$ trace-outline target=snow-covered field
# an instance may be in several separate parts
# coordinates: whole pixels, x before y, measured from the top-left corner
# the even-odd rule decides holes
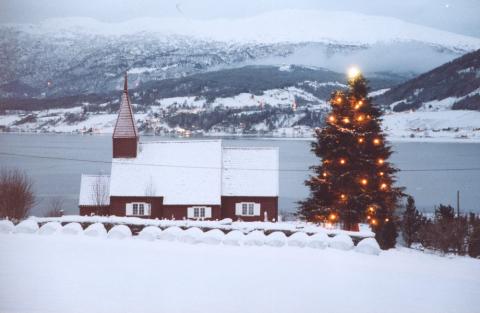
[[[41,312],[60,313],[79,312],[223,312],[354,312],[358,313],[417,312],[475,312],[480,305],[480,260],[463,257],[442,257],[406,249],[383,250],[379,256],[329,248],[319,249],[291,247],[211,245],[202,243],[196,244],[164,240],[148,241],[117,236],[99,237],[60,234],[48,235],[18,233],[0,235],[0,312],[16,313]]]

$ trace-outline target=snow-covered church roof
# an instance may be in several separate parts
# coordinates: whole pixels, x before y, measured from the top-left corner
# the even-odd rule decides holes
[[[146,196],[163,197],[163,203],[167,205],[181,204],[186,205],[202,204],[221,205],[221,196],[263,196],[274,197],[278,196],[278,148],[223,147],[221,140],[198,140],[184,141],[178,140],[140,143],[138,154],[136,158],[112,158],[109,196]],[[80,205],[85,198],[81,196]],[[84,187],[82,175],[82,191]]]

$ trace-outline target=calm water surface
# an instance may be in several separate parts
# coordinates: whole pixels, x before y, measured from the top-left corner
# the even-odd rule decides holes
[[[94,135],[0,134],[0,153],[13,153],[52,157],[83,159],[103,161],[107,163],[94,163],[0,155],[0,166],[17,167],[24,170],[33,178],[37,195],[39,201],[32,213],[41,216],[48,208],[48,203],[51,198],[60,197],[65,200],[65,211],[70,214],[78,214],[78,196],[81,173],[93,174],[110,172],[111,148],[111,135]],[[398,185],[407,187],[406,192],[414,196],[417,203],[417,207],[427,212],[433,210],[434,206],[440,203],[456,205],[456,191],[461,190],[461,210],[480,212],[480,171],[467,171],[418,172],[402,171],[398,174]],[[400,170],[456,168],[480,168],[480,143],[393,143],[395,152],[391,159]],[[280,155],[280,169],[308,170],[309,166],[320,162],[310,151],[310,142],[306,140],[246,139],[224,139],[224,145],[233,146],[272,146],[279,147]],[[292,212],[296,209],[295,202],[306,197],[309,193],[303,182],[308,176],[308,172],[280,171],[280,196],[279,203],[281,211]],[[166,138],[143,136],[142,141],[163,140]]]

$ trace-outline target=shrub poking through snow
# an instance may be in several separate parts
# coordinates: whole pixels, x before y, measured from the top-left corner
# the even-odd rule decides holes
[[[159,238],[163,240],[173,241],[177,239],[181,236],[184,231],[180,228],[176,226],[172,226],[164,230],[160,233]]]
[[[258,230],[254,230],[246,235],[245,237],[244,244],[250,246],[260,246],[264,245],[266,238],[266,237],[263,232]]]
[[[331,247],[335,249],[342,250],[351,250],[354,245],[353,241],[352,241],[351,237],[345,234],[338,234],[330,240],[329,245]]]
[[[285,234],[283,232],[275,231],[277,232],[273,232],[267,236],[266,235],[265,243],[266,245],[274,247],[281,247],[285,245],[286,243],[287,238]]]
[[[355,251],[358,252],[366,254],[375,255],[379,255],[381,251],[380,247],[375,238],[365,238],[360,241],[355,248]]]
[[[309,237],[308,247],[319,249],[323,249],[325,248],[329,245],[330,239],[327,234],[323,233],[324,232],[319,232]]]
[[[160,228],[155,226],[149,226],[145,227],[139,232],[138,237],[139,238],[143,240],[149,241],[153,241],[157,239],[159,239],[160,235],[162,232]]]
[[[179,238],[180,241],[187,243],[194,244],[198,243],[202,241],[204,235],[203,231],[196,227],[186,229]]]
[[[202,242],[208,244],[216,245],[221,243],[225,235],[221,230],[217,229],[213,229],[206,232],[203,237]]]
[[[79,223],[75,222],[72,222],[67,224],[62,228],[62,232],[63,234],[72,235],[77,235],[82,233],[83,232],[83,228],[82,227]]]
[[[9,233],[13,232],[13,231],[15,227],[13,223],[11,221],[7,220],[0,220],[0,233]]]
[[[289,246],[300,247],[305,247],[310,242],[310,238],[306,233],[302,232],[296,232],[289,237],[288,237],[287,241]]]
[[[14,230],[15,233],[33,233],[37,232],[39,228],[37,222],[36,222],[32,220],[25,220],[16,225],[16,226]]]
[[[108,234],[108,238],[119,239],[121,239],[130,238],[132,235],[131,231],[129,227],[125,225],[116,225],[109,230]]]
[[[39,232],[40,235],[49,235],[61,232],[62,228],[62,225],[58,222],[48,222],[46,223],[40,227]]]
[[[107,232],[103,224],[99,223],[94,223],[87,227],[84,232],[85,235],[93,237],[103,237],[107,235]]]
[[[243,242],[245,238],[245,236],[241,231],[237,230],[234,230],[229,232],[224,236],[223,240],[223,244],[227,245],[240,246]]]

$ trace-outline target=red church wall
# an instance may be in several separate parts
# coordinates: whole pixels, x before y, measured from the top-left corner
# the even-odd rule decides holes
[[[143,202],[151,204],[151,215],[144,217],[153,218],[161,218],[163,217],[162,213],[163,197],[128,197],[110,196],[110,215],[121,216],[125,216],[126,212],[126,204],[134,202]]]
[[[109,215],[109,206],[79,206],[80,211],[80,215],[97,215],[104,216]]]
[[[113,138],[112,143],[113,141],[113,158],[135,158],[137,155],[137,146],[138,138]]]
[[[278,197],[259,197],[237,196],[222,196],[222,218],[230,218],[234,221],[240,219],[244,221],[264,221],[264,215],[267,211],[268,219],[271,222],[274,218],[276,222],[278,218]],[[249,202],[260,203],[260,216],[239,216],[235,215],[235,205],[240,202]]]
[[[221,219],[221,209],[220,205],[206,205],[203,204],[199,205],[164,205],[163,208],[163,217],[169,219],[173,218],[177,220],[180,220],[184,218],[187,218],[187,215],[188,207],[201,206],[211,207],[212,209],[212,216],[211,218],[207,218],[206,220],[210,220]]]

